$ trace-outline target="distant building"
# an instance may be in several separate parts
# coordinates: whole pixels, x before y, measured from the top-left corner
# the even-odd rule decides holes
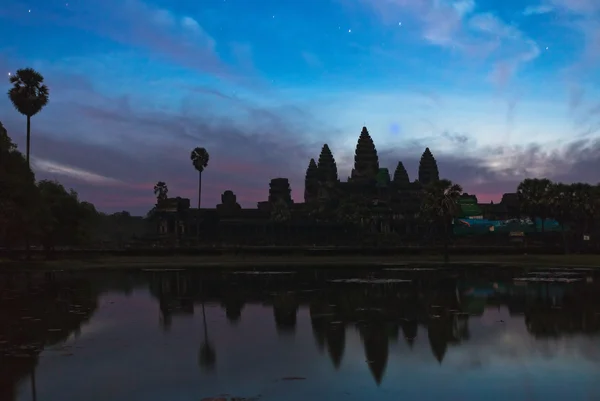
[[[340,181],[335,159],[328,145],[324,143],[317,161],[311,158],[305,173],[304,203],[294,203],[291,197],[291,188],[287,178],[275,178],[270,181],[267,201],[258,202],[257,208],[244,209],[237,203],[235,194],[230,190],[223,192],[221,203],[214,208],[195,209],[190,207],[189,199],[169,198],[156,207],[157,234],[167,239],[182,241],[222,244],[269,244],[284,243],[303,244],[364,242],[367,238],[383,234],[394,233],[403,238],[415,240],[422,229],[418,220],[423,186],[440,179],[437,163],[430,149],[426,148],[421,157],[418,170],[418,180],[411,181],[403,163],[399,160],[392,177],[387,168],[380,167],[377,150],[367,128],[363,127],[357,142],[353,167],[347,181]],[[487,213],[474,195],[465,194],[460,200],[461,218],[484,218]]]

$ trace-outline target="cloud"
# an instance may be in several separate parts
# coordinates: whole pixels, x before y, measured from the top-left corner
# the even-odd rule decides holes
[[[494,64],[491,74],[493,82],[501,86],[505,85],[521,66],[536,59],[540,53],[537,43],[517,27],[505,22],[496,15],[489,12],[478,12],[476,3],[472,0],[460,0],[456,1],[440,0],[361,0],[364,4],[375,10],[384,21],[391,22],[401,14],[407,14],[418,21],[423,39],[429,44],[448,49],[457,50],[469,57],[478,57],[482,59],[491,58]]]
[[[524,9],[523,14],[524,16],[539,15],[546,14],[552,12],[555,8],[550,5],[538,5],[534,6],[528,6]]]
[[[174,61],[185,67],[205,73],[234,78],[236,74],[222,62],[216,51],[216,44],[214,40],[193,17],[185,15],[179,15],[170,10],[153,6],[140,0],[108,0],[101,2],[84,0],[67,9],[55,8],[49,5],[35,13],[26,13],[27,7],[23,5],[9,5],[4,12],[6,16],[18,17],[23,24],[29,24],[41,28],[49,26],[59,26],[63,28],[73,28],[115,41],[120,44],[133,46],[145,50],[153,55]],[[21,17],[24,13],[29,16],[25,20]]]
[[[36,158],[32,158],[33,170],[41,172],[82,181],[90,184],[102,186],[107,185],[116,185],[125,184],[121,181],[113,178],[100,175],[78,168],[61,164],[56,162]]]
[[[307,65],[313,68],[322,68],[323,64],[319,57],[313,53],[305,51],[301,52],[302,58],[303,58]]]

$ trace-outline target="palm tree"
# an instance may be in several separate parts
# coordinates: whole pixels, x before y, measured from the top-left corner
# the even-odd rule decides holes
[[[209,161],[209,154],[205,148],[197,147],[191,153],[190,157],[192,161],[194,167],[199,173],[199,186],[198,205],[198,209],[200,209],[201,203],[201,192],[202,178],[202,174],[204,170],[207,166]]]
[[[8,95],[16,110],[27,117],[26,157],[28,165],[30,161],[30,118],[41,111],[43,107],[47,105],[49,98],[49,91],[46,85],[42,84],[44,80],[43,76],[32,68],[18,69],[15,75],[11,75],[9,80],[13,87],[9,90]]]
[[[545,229],[544,221],[548,217],[550,205],[549,204],[552,182],[547,179],[524,179],[519,185],[517,189],[521,210],[533,220],[535,229],[537,232],[537,225],[535,222],[536,218],[540,218],[541,222],[541,229],[543,233]]]
[[[433,182],[425,188],[421,209],[421,213],[430,223],[442,225],[444,232],[444,260],[447,264],[449,260],[448,250],[449,230],[453,219],[459,212],[458,200],[463,191],[461,186],[445,179]]]
[[[157,203],[159,203],[167,199],[168,195],[168,188],[165,182],[159,181],[154,187],[154,193],[157,197]]]

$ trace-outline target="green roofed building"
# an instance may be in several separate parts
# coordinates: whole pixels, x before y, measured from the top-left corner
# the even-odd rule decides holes
[[[477,197],[474,195],[469,195],[468,193],[464,193],[458,201],[458,204],[460,208],[459,218],[478,219],[483,219],[483,211],[479,206],[477,202]]]

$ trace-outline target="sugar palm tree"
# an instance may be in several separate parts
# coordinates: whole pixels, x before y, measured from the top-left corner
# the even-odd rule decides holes
[[[162,201],[166,200],[168,196],[168,188],[165,182],[161,181],[159,181],[154,187],[154,193],[157,197],[157,203],[159,203]]]
[[[425,188],[421,209],[421,214],[426,220],[435,225],[440,225],[443,227],[444,241],[444,260],[447,264],[449,260],[448,250],[449,230],[453,219],[459,212],[458,200],[463,191],[460,185],[452,183],[450,180],[443,179],[433,182]]]
[[[209,161],[209,154],[205,148],[197,147],[191,153],[190,157],[192,161],[194,167],[199,173],[199,184],[198,205],[198,209],[200,209],[201,203],[201,194],[202,178],[202,174],[204,170],[207,166]]]
[[[17,111],[27,117],[26,150],[26,159],[29,166],[30,162],[30,149],[31,125],[30,121],[32,117],[41,111],[44,106],[46,106],[49,100],[49,91],[47,87],[43,82],[44,80],[43,76],[32,68],[26,68],[24,69],[19,69],[14,75],[10,75],[10,83],[14,86],[9,90],[8,95],[13,105]]]

